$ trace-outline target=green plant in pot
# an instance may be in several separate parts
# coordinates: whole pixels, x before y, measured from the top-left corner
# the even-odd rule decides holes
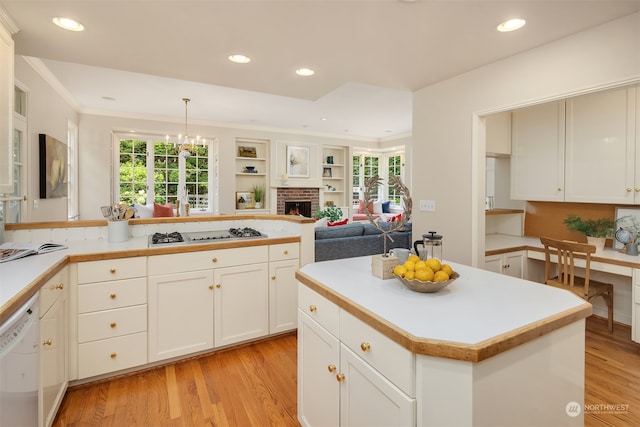
[[[602,250],[606,239],[612,237],[616,227],[616,221],[610,218],[588,219],[584,219],[579,216],[574,214],[570,214],[565,218],[564,223],[569,230],[579,232],[587,237],[587,242],[596,246],[597,249]]]
[[[322,210],[319,206],[314,210],[313,215],[314,217],[319,219],[326,218],[332,222],[336,221],[342,218],[343,212],[339,207],[333,206],[329,206]]]
[[[252,187],[252,191],[254,196],[255,203],[256,203],[255,207],[259,209],[260,208],[262,208],[262,205],[265,193],[265,188],[261,186],[257,185],[256,185]]]

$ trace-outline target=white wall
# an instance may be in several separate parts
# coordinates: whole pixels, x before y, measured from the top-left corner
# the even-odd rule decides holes
[[[21,56],[15,56],[15,75],[16,83],[21,85],[28,91],[27,108],[27,140],[25,163],[27,170],[26,194],[28,198],[24,214],[23,221],[28,222],[53,221],[67,221],[67,198],[39,199],[39,133],[47,134],[63,142],[67,142],[67,125],[69,121],[78,123],[78,115],[74,110]],[[37,200],[38,208],[34,208],[34,200]]]
[[[425,159],[425,167],[414,160],[412,193],[415,207],[421,198],[436,200],[436,213],[414,211],[414,237],[433,229],[444,236],[444,257],[450,260],[478,266],[484,259],[484,197],[485,151],[484,134],[477,131],[484,128],[478,116],[578,94],[603,88],[640,81],[640,12],[475,70],[417,91],[414,95],[413,123],[413,159]]]

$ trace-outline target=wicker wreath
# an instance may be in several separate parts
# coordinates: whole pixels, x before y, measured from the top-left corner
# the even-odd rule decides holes
[[[383,183],[378,175],[375,175],[365,180],[364,191],[365,214],[372,225],[382,233],[384,252],[385,257],[389,256],[387,250],[387,238],[394,241],[390,234],[395,231],[401,231],[405,230],[405,225],[410,221],[412,210],[412,200],[410,196],[410,192],[407,186],[403,184],[399,176],[393,175],[389,177],[389,182],[397,193],[401,195],[403,204],[403,212],[400,220],[391,222],[389,226],[388,230],[383,230],[379,224],[379,220],[375,219],[369,209],[369,207],[373,202],[372,196],[375,189]]]

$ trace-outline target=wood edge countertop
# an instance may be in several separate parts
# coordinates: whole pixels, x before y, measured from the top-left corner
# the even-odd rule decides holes
[[[72,253],[64,256],[52,264],[37,277],[28,284],[19,292],[7,301],[4,305],[0,306],[0,324],[5,321],[37,292],[56,274],[70,263],[101,260],[169,254],[210,250],[219,250],[232,248],[269,245],[288,243],[298,243],[302,240],[299,236],[283,237],[232,241],[227,242],[180,245],[155,248],[127,249],[105,252]]]
[[[321,283],[298,270],[295,277],[300,282],[395,342],[414,353],[431,356],[473,362],[480,362],[501,353],[592,315],[592,305],[587,302],[576,307],[505,333],[475,344],[470,344],[417,337],[400,328],[339,294],[329,289]]]

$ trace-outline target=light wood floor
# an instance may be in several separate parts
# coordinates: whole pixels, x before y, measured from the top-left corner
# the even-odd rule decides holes
[[[274,339],[193,359],[131,375],[102,382],[74,387],[68,390],[53,426],[298,426],[296,415],[296,335],[289,334]],[[585,427],[611,426],[615,427],[640,426],[640,344],[633,343],[630,338],[630,328],[615,324],[614,335],[607,332],[605,319],[592,317],[587,320],[585,399]]]

